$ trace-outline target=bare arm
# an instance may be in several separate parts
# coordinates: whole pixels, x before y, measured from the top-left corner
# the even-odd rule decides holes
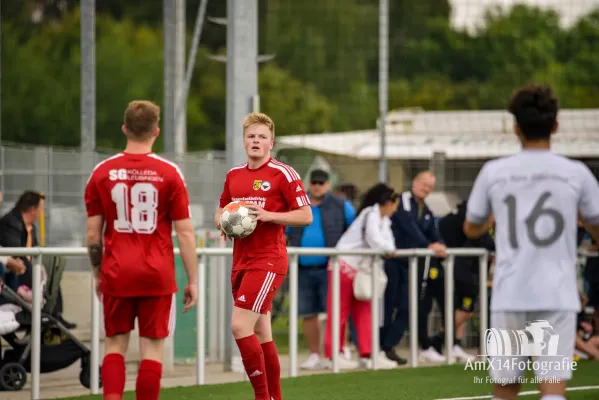
[[[177,235],[181,258],[184,264],[189,284],[196,284],[197,280],[197,262],[196,239],[194,230],[190,219],[182,219],[174,222],[175,231]]]
[[[583,218],[581,217],[579,212],[579,219],[582,224],[584,228],[592,237],[596,242],[599,242],[599,225],[595,225],[591,224]]]
[[[587,232],[590,233],[595,241],[599,242],[599,204],[597,200],[599,199],[599,185],[597,180],[589,169],[584,164],[580,163],[582,180],[581,186],[582,190],[578,205],[578,213],[579,219]]]
[[[472,240],[477,239],[483,235],[488,233],[494,222],[493,216],[490,216],[485,223],[481,224],[475,224],[470,222],[466,219],[463,225],[463,229],[464,233],[468,239]]]
[[[100,274],[100,269],[103,256],[102,229],[103,230],[104,219],[102,215],[97,215],[88,217],[86,235],[86,241],[88,250],[88,254],[92,267],[95,278],[99,278]]]
[[[489,231],[494,221],[492,214],[491,200],[489,194],[489,178],[490,174],[489,169],[489,163],[486,163],[479,173],[475,181],[467,203],[466,216],[463,226],[464,233],[468,239],[476,239]]]
[[[282,225],[289,226],[308,226],[312,224],[313,218],[311,208],[310,206],[304,206],[292,211],[276,213],[270,213],[270,222]]]

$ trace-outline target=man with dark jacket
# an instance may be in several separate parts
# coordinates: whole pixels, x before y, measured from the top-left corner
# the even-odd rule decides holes
[[[309,193],[313,218],[312,225],[305,227],[288,227],[286,231],[288,238],[289,245],[293,247],[326,248],[334,248],[345,231],[355,218],[355,209],[348,201],[331,193],[329,175],[325,170],[316,169],[311,172],[310,176]],[[327,268],[329,260],[328,256],[299,256],[298,285],[298,313],[303,322],[303,331],[311,356],[299,367],[303,369],[322,369],[325,365],[320,358],[320,323],[318,318],[319,314],[326,312],[328,285],[328,275]],[[341,363],[346,362],[343,358]]]
[[[441,242],[434,219],[433,215],[424,202],[427,196],[433,191],[436,181],[434,174],[429,171],[422,171],[413,180],[411,190],[402,193],[397,211],[391,217],[393,232],[397,249],[427,248],[433,250],[438,257],[444,257],[446,248]],[[409,305],[408,258],[392,258],[385,261],[385,271],[388,279],[384,301],[384,324],[380,332],[380,338],[381,348],[385,353],[387,357],[401,365],[408,362],[394,351],[394,347],[398,345],[409,323]],[[428,333],[428,316],[432,308],[433,298],[442,303],[443,299],[443,280],[439,260],[433,256],[429,266],[425,266],[425,258],[419,258],[419,295],[418,336],[422,351],[420,356],[429,361],[438,362],[444,361],[444,357],[436,352],[429,342]]]
[[[460,360],[465,361],[475,359],[463,349],[461,341],[464,335],[465,323],[473,317],[474,305],[480,291],[479,282],[479,257],[471,257],[461,256],[454,259],[454,303],[455,315],[454,320],[455,326],[454,345],[451,353]],[[450,248],[484,248],[490,251],[495,251],[494,239],[489,232],[474,240],[468,240],[463,231],[463,227],[466,216],[467,200],[457,205],[455,210],[444,217],[439,222],[439,232],[445,244]],[[432,339],[433,346],[440,352],[443,344],[443,334]]]
[[[45,196],[39,192],[31,191],[25,191],[18,199],[13,209],[0,218],[0,246],[5,247],[38,247],[37,233],[35,223],[39,218],[44,206]],[[10,277],[12,280],[17,279],[18,285],[24,285],[32,289],[32,257],[20,257],[26,267],[25,271],[22,275],[16,276],[16,274]],[[59,292],[57,303],[54,312],[55,315],[62,324],[69,329],[74,329],[76,325],[67,321],[62,318],[62,294]],[[6,274],[8,279],[10,274]]]
[[[5,283],[9,287],[15,291],[17,291],[18,287],[18,281],[17,276],[25,273],[26,269],[25,265],[21,259],[8,256],[0,256],[0,284]],[[3,201],[3,195],[0,191],[0,207]],[[3,304],[3,300],[0,296],[0,304]]]

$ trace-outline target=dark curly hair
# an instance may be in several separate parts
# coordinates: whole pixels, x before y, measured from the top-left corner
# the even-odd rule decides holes
[[[524,139],[529,140],[549,140],[550,137],[556,125],[559,103],[558,99],[554,95],[551,88],[543,85],[528,85],[517,90],[512,97],[508,106],[508,110],[514,117]]]
[[[393,202],[398,198],[398,194],[389,186],[383,183],[378,183],[372,187],[363,195],[361,204],[358,210],[358,214],[363,210],[368,207],[372,206],[376,204],[383,205],[388,202]]]

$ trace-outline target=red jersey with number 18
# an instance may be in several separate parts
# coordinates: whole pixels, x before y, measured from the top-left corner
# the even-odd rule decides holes
[[[104,255],[101,267],[101,289],[103,293],[116,297],[130,297],[161,296],[175,293],[177,289],[175,274],[172,232],[172,221],[190,218],[190,203],[185,181],[181,171],[177,165],[154,154],[131,154],[122,152],[99,163],[92,172],[85,189],[85,202],[88,216],[102,215],[105,221],[104,242]]]
[[[244,201],[249,204],[257,204],[267,211],[274,212],[288,212],[310,204],[301,179],[297,172],[290,166],[271,158],[265,164],[256,169],[249,169],[247,163],[233,168],[227,174],[222,194],[220,198],[220,207],[222,208],[232,201]],[[233,270],[250,269],[262,269],[281,274],[287,274],[288,261],[284,231],[285,226],[269,222],[259,221],[253,233],[249,237],[234,239],[233,258]]]

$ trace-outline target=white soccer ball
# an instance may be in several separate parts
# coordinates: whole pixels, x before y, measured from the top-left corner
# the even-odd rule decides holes
[[[249,213],[250,210],[247,207],[245,202],[241,201],[233,201],[223,208],[220,218],[220,224],[222,229],[229,238],[244,238],[250,235],[256,229],[257,222]]]

